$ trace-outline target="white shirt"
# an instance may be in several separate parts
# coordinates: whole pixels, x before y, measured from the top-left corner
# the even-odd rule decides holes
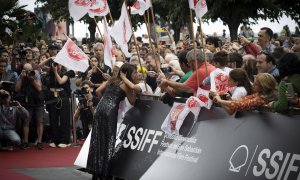
[[[234,87],[231,92],[232,94],[231,99],[233,100],[237,100],[241,98],[242,97],[246,96],[247,94],[247,93],[246,89],[242,86],[240,87]]]

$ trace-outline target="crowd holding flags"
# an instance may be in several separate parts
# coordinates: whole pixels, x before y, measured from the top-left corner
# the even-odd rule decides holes
[[[69,0],[69,6],[70,14],[73,18],[76,21],[83,17],[87,12],[91,17],[98,16],[104,16],[104,35],[103,39],[104,43],[104,56],[105,64],[112,68],[114,63],[113,60],[112,48],[112,44],[111,37],[113,37],[115,41],[119,46],[125,55],[126,57],[130,57],[130,53],[128,51],[128,43],[131,38],[133,34],[131,25],[126,6],[126,2],[123,3],[121,11],[121,15],[118,21],[113,26],[109,32],[109,29],[105,17],[110,11],[106,0],[94,0],[90,1],[82,0]],[[198,116],[197,110],[199,112],[201,107],[211,108],[210,107],[212,103],[208,97],[208,92],[205,92],[205,90],[199,89],[197,95],[190,98],[184,106],[184,114],[190,111],[196,116]],[[196,14],[197,19],[201,19],[202,16],[208,11],[207,6],[205,0],[188,0],[190,9],[194,10]],[[130,9],[131,14],[136,14],[143,15],[147,9],[151,7],[151,0],[137,0]],[[175,119],[170,113],[166,119],[169,128],[170,123],[176,123],[177,120],[182,121],[186,116],[182,116],[178,115]],[[178,124],[176,129],[171,128],[169,132],[173,130],[178,133]],[[177,112],[180,114],[181,112]]]
[[[179,135],[179,130],[188,113],[192,112],[194,116],[194,121],[193,126],[194,126],[198,117],[201,107],[206,107],[204,108],[210,109],[212,104],[212,100],[209,97],[209,91],[200,88],[199,85],[199,77],[198,72],[196,69],[197,74],[197,78],[198,86],[197,94],[196,96],[192,96],[188,98],[185,104],[182,103],[178,104],[174,103],[172,108],[169,114],[168,114],[161,127],[161,129],[165,132],[169,134],[174,134]],[[204,0],[188,0],[190,9],[195,11],[197,19],[201,19],[202,16],[208,11],[207,8],[206,1]],[[193,34],[194,48],[194,52],[196,52],[195,40],[194,33]],[[192,11],[190,11],[191,20],[191,24],[193,24],[192,17]],[[196,57],[196,53],[195,55],[195,59],[196,67],[198,68]],[[201,26],[201,21],[199,23]]]

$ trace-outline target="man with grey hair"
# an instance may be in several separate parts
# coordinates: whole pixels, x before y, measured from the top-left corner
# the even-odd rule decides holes
[[[208,76],[209,76],[210,72],[214,70],[216,68],[215,67],[207,62],[205,64],[204,59],[204,55],[202,51],[198,49],[196,49],[196,56],[197,64],[196,64],[194,56],[194,50],[189,51],[187,54],[187,61],[190,66],[195,67],[196,70],[197,68],[197,71],[194,71],[192,75],[183,83],[173,82],[175,81],[170,81],[166,79],[162,79],[160,85],[161,89],[165,89],[166,90],[170,93],[172,94],[176,93],[177,94],[183,92],[196,94],[199,85],[200,88],[208,90],[209,88],[208,86],[204,86],[202,85],[202,81]],[[198,70],[198,74],[199,78],[197,83],[197,72]]]

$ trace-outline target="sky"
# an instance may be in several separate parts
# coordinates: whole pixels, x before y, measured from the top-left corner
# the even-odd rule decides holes
[[[259,29],[262,27],[267,27],[271,28],[274,32],[279,32],[282,30],[283,26],[288,25],[292,33],[293,32],[295,31],[296,23],[295,21],[288,17],[284,16],[278,21],[280,22],[270,22],[269,20],[265,21],[260,19],[256,25],[251,25],[251,27],[254,32],[254,33],[258,33]],[[212,23],[213,22],[207,23],[203,23],[202,28],[205,34],[210,35],[211,35],[215,32],[219,35],[221,36],[224,28],[226,31],[226,35],[229,36],[229,30],[228,26],[224,26],[222,21],[220,19],[219,21]],[[75,37],[79,38],[79,39],[86,36],[86,33],[89,33],[88,29],[88,25],[84,24],[85,23],[76,22],[74,27],[74,31]],[[37,5],[34,5],[35,0],[19,0],[19,4],[22,5],[28,5],[25,9],[29,10],[33,12],[35,6]],[[135,33],[136,36],[140,36],[145,33],[147,32],[145,24],[143,24]],[[100,29],[103,30],[102,24],[100,23],[99,22]],[[194,27],[196,30],[196,26],[194,23]],[[71,30],[70,28],[70,32],[72,32]]]

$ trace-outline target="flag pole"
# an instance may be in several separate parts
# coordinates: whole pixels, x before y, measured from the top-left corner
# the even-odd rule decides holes
[[[155,48],[153,46],[152,40],[151,39],[150,28],[149,24],[150,26],[149,22],[147,22],[146,16],[144,12],[144,15],[143,15],[147,30],[147,32],[149,39],[150,46],[153,52],[155,52]],[[147,9],[148,17],[149,15],[148,11]]]
[[[154,46],[152,41],[150,27],[150,14],[148,9],[147,11],[147,16],[148,20],[147,21],[148,25],[149,37],[149,41],[151,41],[152,43],[152,48],[151,48],[154,54],[154,59],[155,61],[154,60],[156,67],[158,67],[158,65],[156,59],[155,50],[156,52],[155,46]],[[159,72],[159,69],[157,68],[157,72]],[[155,36],[154,39],[155,41]]]
[[[139,62],[142,73],[143,74],[144,74],[143,71],[143,69],[140,56],[139,48],[136,41],[134,33],[134,30],[132,26],[131,17],[129,15],[127,8],[127,0],[125,0],[124,3],[125,3],[126,11],[129,21],[130,26],[132,31],[132,35],[134,40],[134,42],[137,52]],[[146,76],[143,75],[143,77],[145,85],[146,91],[148,91],[147,85],[146,82]]]
[[[208,73],[207,63],[205,50],[204,41],[203,33],[202,28],[202,24],[201,26],[202,23],[200,18],[197,18],[199,22],[200,31],[200,35],[202,46],[202,48],[204,56],[204,60],[206,71],[206,76],[210,75]]]
[[[100,35],[102,40],[103,40],[103,36],[97,23],[95,16],[94,15],[94,19],[93,17],[95,23]]]
[[[148,36],[149,38],[150,46],[154,54],[155,64],[157,68],[157,72],[159,72],[159,70],[160,70],[156,59],[156,55],[155,54],[156,50],[152,42],[150,30],[149,14],[149,12],[147,9],[148,22],[144,13],[144,19],[147,29]],[[159,56],[159,53],[158,54]]]
[[[151,5],[150,9],[151,7],[152,22],[153,20],[154,28],[155,38],[155,42],[157,46],[157,48],[158,58],[160,58],[160,50],[158,40],[158,36],[156,30],[156,24],[154,16],[154,12],[153,7],[152,0],[150,0]],[[160,72],[159,65],[160,67],[160,59],[159,59],[158,60],[159,64],[158,65],[157,60],[155,57],[155,61],[157,68],[157,72]]]
[[[193,46],[194,50],[194,60],[196,67],[196,71],[197,83],[197,87],[200,87],[199,80],[198,64],[198,62],[196,56],[196,45],[194,31],[193,20],[193,16],[191,8],[190,10],[190,20],[192,28],[193,45],[194,47]],[[205,55],[204,56],[205,58]]]
[[[112,22],[113,25],[114,23],[114,22],[111,12],[109,12],[110,19]]]

